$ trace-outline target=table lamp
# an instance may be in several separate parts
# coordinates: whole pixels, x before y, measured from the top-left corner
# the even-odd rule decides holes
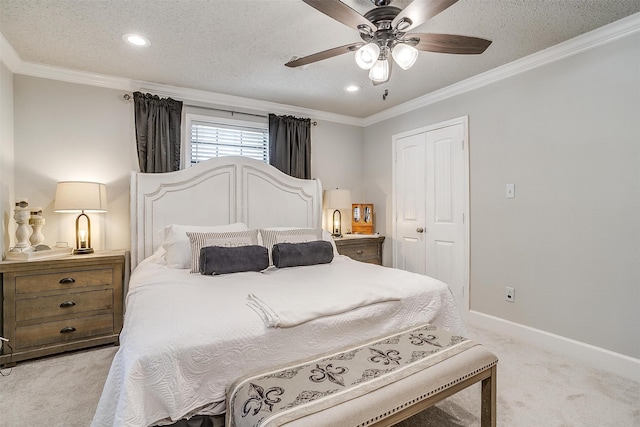
[[[106,187],[104,184],[92,182],[77,182],[67,181],[57,183],[54,208],[54,211],[60,213],[70,213],[81,212],[76,219],[75,228],[76,246],[72,253],[77,254],[89,254],[95,252],[91,246],[91,229],[89,216],[84,212],[95,213],[103,213],[107,211]],[[81,227],[81,220],[83,217],[86,221],[86,228]]]
[[[336,189],[334,190],[326,190],[324,193],[324,206],[328,209],[334,209],[333,216],[333,230],[332,235],[335,237],[342,237],[341,222],[341,216],[340,209],[351,210],[351,194],[350,190],[344,189]]]

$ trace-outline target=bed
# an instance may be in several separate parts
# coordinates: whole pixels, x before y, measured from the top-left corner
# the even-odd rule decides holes
[[[126,299],[124,325],[120,338],[120,347],[113,361],[92,425],[97,426],[136,426],[169,425],[191,419],[207,420],[203,425],[212,425],[224,419],[226,387],[237,378],[253,371],[281,365],[428,322],[455,333],[462,333],[464,326],[447,285],[422,275],[355,261],[338,254],[328,232],[322,230],[322,188],[319,180],[302,180],[290,177],[262,162],[240,157],[225,157],[203,162],[181,171],[162,174],[133,173],[131,177],[131,252],[132,273]],[[331,262],[282,268],[272,265],[263,270],[211,275],[199,274],[192,255],[207,243],[197,246],[195,236],[220,239],[230,236],[252,239],[257,235],[256,246],[288,243],[303,247],[313,240],[330,242]]]

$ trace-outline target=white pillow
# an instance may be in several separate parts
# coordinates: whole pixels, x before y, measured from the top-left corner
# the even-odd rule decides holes
[[[165,258],[167,266],[171,268],[178,268],[182,269],[191,268],[192,264],[191,248],[189,239],[186,232],[228,232],[245,231],[249,229],[245,223],[232,223],[234,224],[211,226],[201,226],[172,224],[161,229],[158,233],[162,241],[161,245],[165,251]]]
[[[262,231],[287,231],[303,229],[307,229],[308,228],[294,227],[269,227],[260,230],[261,232],[259,236],[259,243],[257,244],[267,247],[262,237]],[[340,255],[338,251],[334,240],[330,232],[326,230],[322,229],[321,240],[328,241],[332,244],[334,256]]]
[[[191,248],[191,273],[199,273],[200,257],[200,251],[203,247],[212,246],[233,247],[253,245],[258,245],[258,230],[246,230],[248,231],[226,232],[219,233],[211,232],[186,232],[189,239]]]
[[[269,255],[270,265],[273,265],[272,256],[271,254],[273,246],[278,243],[299,243],[312,241],[323,240],[323,229],[301,228],[291,228],[289,229],[275,228],[269,229],[261,229],[260,233],[262,241],[262,245],[268,249]]]
[[[322,240],[328,241],[331,242],[333,249],[334,257],[340,255],[337,249],[337,247],[333,238],[330,232],[326,230],[323,229],[322,236]]]

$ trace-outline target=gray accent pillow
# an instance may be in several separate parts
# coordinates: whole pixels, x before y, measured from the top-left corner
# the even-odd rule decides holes
[[[298,266],[304,266],[330,263],[333,259],[333,247],[330,242],[319,240],[310,242],[298,243],[278,243],[273,246],[272,253],[273,265],[279,268]]]
[[[271,252],[274,245],[278,243],[297,243],[322,240],[322,229],[304,228],[297,228],[293,229],[259,229],[263,244],[269,251],[271,259]],[[272,258],[270,263],[273,264]]]
[[[186,233],[190,241],[192,256],[192,264],[191,273],[196,273],[200,272],[199,266],[200,254],[201,248],[209,246],[238,247],[258,244],[258,230],[246,230],[248,231],[228,232],[223,232],[219,233],[211,232],[188,232]]]
[[[210,246],[201,248],[199,264],[200,273],[204,275],[216,275],[252,271],[259,272],[269,267],[269,257],[267,248],[259,245],[250,245],[246,246],[232,247]]]

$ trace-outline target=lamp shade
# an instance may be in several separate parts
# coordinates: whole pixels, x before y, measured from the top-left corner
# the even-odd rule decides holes
[[[382,59],[378,59],[373,67],[369,70],[369,77],[372,81],[379,82],[386,82],[389,78],[389,64],[386,58]]]
[[[368,43],[363,46],[357,50],[355,56],[355,60],[358,66],[363,69],[368,70],[372,68],[375,64],[379,56],[380,52],[380,47],[375,43]]]
[[[416,62],[419,52],[416,48],[405,43],[400,43],[394,47],[392,51],[392,56],[395,61],[402,69],[407,70]]]
[[[100,213],[107,212],[106,184],[91,182],[85,182],[67,181],[57,183],[54,207],[54,211],[63,213],[68,212],[79,212],[83,211]]]
[[[324,193],[324,205],[325,209],[334,209],[338,210],[343,209],[351,209],[351,194],[350,190],[346,189],[336,189],[332,190],[326,190]]]

